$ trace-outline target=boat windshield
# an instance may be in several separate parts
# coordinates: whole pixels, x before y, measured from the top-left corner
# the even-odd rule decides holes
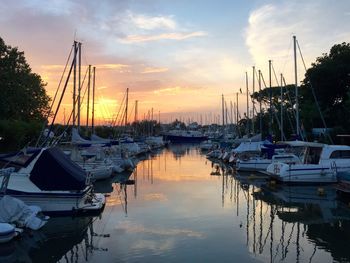
[[[285,152],[287,153],[296,155],[300,159],[302,160],[305,153],[306,147],[304,146],[296,146],[292,147],[286,148]]]
[[[322,151],[322,147],[306,147],[305,151],[304,152],[303,159],[303,163],[308,164],[319,164],[320,158]]]

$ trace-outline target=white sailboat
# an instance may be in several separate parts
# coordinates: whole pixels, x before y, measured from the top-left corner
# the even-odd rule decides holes
[[[34,205],[40,207],[44,213],[57,215],[78,214],[100,213],[104,207],[105,203],[105,197],[101,194],[94,193],[90,180],[86,173],[58,148],[48,148],[36,149],[28,153],[21,153],[13,155],[2,156],[1,161],[6,162],[11,166],[17,167],[16,171],[11,173],[8,178],[0,177],[0,185],[7,181],[6,194],[22,200],[26,205]],[[0,196],[5,194],[3,191]]]

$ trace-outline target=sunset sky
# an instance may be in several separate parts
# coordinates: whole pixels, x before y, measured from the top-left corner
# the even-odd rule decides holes
[[[293,60],[292,37],[295,33],[300,44],[307,66],[337,43],[350,42],[350,0],[271,1],[255,0],[250,1],[164,0],[110,0],[90,1],[54,0],[18,0],[14,1],[0,0],[0,36],[8,45],[16,46],[23,51],[34,72],[39,73],[47,84],[48,94],[52,96],[56,89],[74,39],[82,42],[82,62],[84,66],[91,64],[97,67],[96,79],[97,83],[96,114],[101,121],[115,117],[127,87],[130,89],[130,108],[132,108],[135,100],[139,100],[139,120],[153,107],[156,116],[160,110],[162,121],[169,121],[181,116],[198,121],[201,113],[203,119],[219,114],[221,105],[221,93],[225,96],[228,105],[235,100],[233,95],[241,89],[245,92],[245,72],[248,71],[251,92],[252,65],[261,70],[267,80],[268,59],[272,59],[276,74],[284,73],[288,83],[293,83]],[[59,122],[63,120],[63,108],[68,114],[71,110],[71,87],[60,112]],[[246,110],[246,100],[242,94],[239,102],[241,114]],[[303,78],[304,71],[300,62],[299,66],[299,80]]]

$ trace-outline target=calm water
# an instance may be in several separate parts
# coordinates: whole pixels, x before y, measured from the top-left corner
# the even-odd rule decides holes
[[[251,174],[233,175],[228,169],[224,169],[208,160],[193,146],[174,145],[140,162],[130,179],[135,180],[135,184],[119,184],[128,179],[127,175],[113,178],[110,182],[103,182],[96,185],[97,191],[108,193],[107,205],[102,215],[97,218],[52,218],[42,230],[25,234],[20,240],[4,245],[0,245],[0,262],[182,262],[346,262],[350,261],[350,211],[345,203],[335,200],[336,194],[330,187],[325,187],[325,195],[321,196],[317,194],[317,187],[266,187],[263,179],[255,180]]]

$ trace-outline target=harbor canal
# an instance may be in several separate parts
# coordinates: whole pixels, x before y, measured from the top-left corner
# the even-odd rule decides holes
[[[213,163],[194,145],[173,145],[149,156],[139,162],[134,173],[115,177],[108,181],[98,182],[95,186],[96,192],[104,192],[107,196],[107,202],[103,213],[99,217],[53,218],[40,230],[32,233],[25,233],[21,238],[0,246],[0,262],[233,262],[350,262],[350,252],[348,246],[350,239],[350,210],[347,203],[337,199],[336,193],[332,186],[323,187],[321,193],[318,186],[287,186],[268,185],[263,177],[250,174],[235,174],[233,170],[220,164]]]

